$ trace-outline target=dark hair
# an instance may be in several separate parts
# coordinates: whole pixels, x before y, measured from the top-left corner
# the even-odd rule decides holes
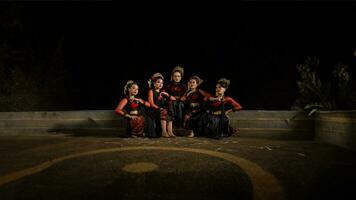
[[[189,80],[193,79],[196,80],[198,86],[199,85],[203,83],[203,81],[200,77],[196,76],[192,76]]]
[[[138,87],[138,85],[135,81],[129,80],[128,80],[124,87],[124,94],[127,95],[129,88],[133,87],[131,86],[133,85],[137,85]]]
[[[223,88],[227,89],[228,88],[230,84],[230,80],[229,80],[225,78],[222,78],[218,80],[217,83],[218,84],[220,84]]]
[[[184,70],[181,66],[177,66],[172,70],[171,74],[171,78],[175,72],[179,72],[182,77],[184,74]]]
[[[164,80],[164,78],[162,74],[157,72],[158,73],[153,74],[149,80],[148,81],[149,88],[152,88],[152,82],[156,82],[159,78],[160,79]]]

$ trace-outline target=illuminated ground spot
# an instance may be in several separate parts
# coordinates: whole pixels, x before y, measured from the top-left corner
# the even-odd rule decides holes
[[[134,173],[139,173],[150,172],[155,170],[159,168],[158,167],[157,165],[153,163],[144,162],[140,162],[138,163],[134,163],[126,165],[121,169],[124,171]]]

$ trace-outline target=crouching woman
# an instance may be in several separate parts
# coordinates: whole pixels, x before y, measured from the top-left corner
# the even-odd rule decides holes
[[[127,119],[127,133],[126,131],[127,136],[136,137],[142,137],[144,136],[145,124],[145,107],[150,107],[150,104],[142,99],[136,97],[138,93],[139,89],[139,87],[137,83],[131,80],[129,80],[124,87],[124,93],[125,97],[121,100],[115,110],[115,113]]]
[[[217,81],[215,92],[215,96],[205,98],[208,102],[207,108],[209,113],[206,120],[204,127],[206,127],[204,131],[206,136],[218,139],[231,136],[234,130],[230,125],[230,121],[227,114],[231,112],[237,111],[242,109],[241,105],[233,99],[231,97],[225,96],[225,92],[228,88],[230,84],[230,81],[224,78],[222,78]]]

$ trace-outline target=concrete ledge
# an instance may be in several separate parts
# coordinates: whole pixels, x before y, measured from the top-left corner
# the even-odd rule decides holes
[[[315,140],[322,142],[336,145],[351,149],[356,150],[356,111],[321,111],[316,114],[315,119],[316,128],[315,129]]]
[[[0,112],[0,135],[8,134],[12,135],[21,134],[38,134],[70,133],[92,133],[96,132],[101,135],[110,134],[119,136],[124,134],[126,126],[125,120],[115,114],[113,110],[86,110],[81,111],[62,111],[40,112]],[[312,139],[314,136],[314,123],[312,118],[307,117],[307,113],[295,111],[259,111],[247,110],[233,113],[230,114],[231,121],[231,125],[239,131],[239,135],[245,137],[252,137],[280,139]]]
[[[235,112],[230,114],[231,118],[231,125],[235,128],[237,128],[241,136],[247,137],[269,138],[274,139],[290,139],[305,140],[309,140],[313,139],[314,135],[314,121],[312,117],[308,117],[306,112],[294,111],[264,111],[258,110],[256,111],[243,111]]]
[[[250,110],[245,110],[230,114],[231,124],[238,132],[241,137],[250,137],[276,139],[307,140],[314,140],[332,144],[356,150],[356,111],[327,111],[317,112],[314,117],[308,117],[306,112],[294,111],[272,111]],[[0,135],[24,135],[59,134],[63,133],[81,136],[93,135],[100,136],[123,136],[126,128],[126,121],[122,118],[116,115],[113,110],[84,110],[82,111],[62,111],[40,112],[0,112]]]
[[[82,133],[82,135],[87,135],[93,133],[103,135],[110,134],[113,136],[117,135],[118,136],[123,135],[124,131],[126,127],[126,123],[124,119],[118,116],[111,110],[91,110],[87,111],[83,110],[84,111],[62,111],[40,112],[0,112],[0,135],[14,135],[29,134],[33,135],[69,133],[73,134]]]

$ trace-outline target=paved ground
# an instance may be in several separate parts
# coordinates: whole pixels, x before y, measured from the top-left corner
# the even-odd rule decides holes
[[[234,137],[218,140],[203,138],[188,138],[184,137],[151,139],[145,138],[117,138],[111,135],[92,135],[69,134],[65,135],[31,136],[0,136],[0,200],[17,199],[133,199],[266,199],[345,199],[348,194],[356,198],[356,153],[335,146],[307,141],[288,141],[244,138]]]

